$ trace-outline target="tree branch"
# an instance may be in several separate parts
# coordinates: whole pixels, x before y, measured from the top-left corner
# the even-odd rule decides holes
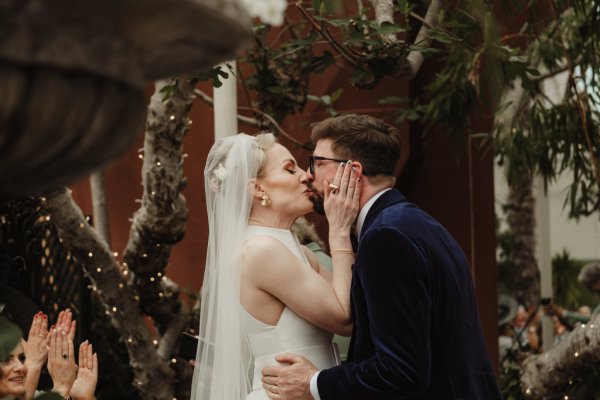
[[[303,15],[311,24],[323,38],[327,40],[331,45],[345,61],[349,63],[353,68],[357,68],[360,66],[355,59],[347,53],[346,49],[335,40],[329,33],[324,31],[321,27],[314,19],[302,6],[301,1],[297,1],[295,5],[300,10]]]
[[[385,22],[394,23],[394,13],[393,0],[369,0],[374,10],[376,22],[380,25]],[[386,43],[393,43],[397,42],[397,38],[395,34],[391,33],[392,34],[383,35],[382,40]]]
[[[99,171],[94,173],[90,177],[90,183],[93,211],[93,225],[109,247],[111,247],[110,232],[110,226],[108,216],[108,209],[105,182],[105,171]]]
[[[158,81],[149,106],[144,145],[142,176],[143,193],[140,207],[133,216],[129,239],[124,254],[124,259],[131,272],[128,283],[139,292],[141,309],[153,318],[161,334],[181,309],[179,290],[175,285],[167,286],[163,280],[172,245],[180,241],[184,235],[188,213],[185,199],[181,193],[187,183],[183,173],[182,142],[189,128],[189,113],[192,104],[195,84],[189,80],[184,78],[176,80],[174,90],[167,102],[162,101],[163,95],[160,90],[173,81]]]
[[[523,392],[535,399],[550,398],[560,395],[564,395],[576,378],[589,371],[590,367],[600,359],[600,314],[595,314],[588,324],[584,324],[576,328],[562,341],[545,353],[529,357],[523,362],[521,380],[521,385]]]
[[[300,147],[308,150],[312,150],[312,147],[306,145],[300,142],[284,130],[276,121],[273,117],[266,113],[253,107],[243,106],[239,106],[238,108],[243,110],[247,110],[259,115],[260,115],[269,121],[272,126],[277,130],[277,132],[295,144]],[[257,126],[261,126],[261,123],[256,119],[248,117],[238,114],[237,117],[239,121],[252,125]],[[209,105],[213,106],[213,99],[201,90],[196,89],[194,93]]]
[[[437,24],[437,19],[440,8],[440,0],[432,0],[429,6],[421,27],[414,42],[417,45],[424,47],[428,46],[431,42],[431,38],[429,35],[430,30]],[[417,50],[411,50],[406,59],[409,66],[409,79],[414,78],[420,69],[424,61],[424,57],[421,51]]]
[[[152,344],[152,338],[146,326],[136,300],[137,296],[134,290],[126,285],[124,277],[117,262],[111,250],[99,235],[97,231],[88,224],[83,214],[70,195],[66,188],[47,196],[46,203],[49,211],[62,239],[67,243],[75,259],[80,259],[84,267],[84,271],[92,283],[96,293],[102,302],[107,307],[106,311],[121,336],[127,349],[134,375],[134,381],[141,398],[156,400],[173,398],[173,388],[174,372],[165,361],[158,356]]]
[[[214,104],[214,102],[212,98],[200,89],[195,89],[194,94],[203,100],[204,102],[212,107]],[[259,126],[261,125],[259,121],[253,118],[244,116],[244,115],[237,114],[237,119],[241,122],[250,125],[255,126]]]

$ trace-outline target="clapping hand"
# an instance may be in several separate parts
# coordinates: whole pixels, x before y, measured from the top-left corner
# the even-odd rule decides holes
[[[48,321],[47,316],[39,311],[33,318],[28,337],[26,342],[24,341],[23,345],[26,358],[25,364],[28,370],[25,383],[26,391],[26,398],[32,398],[38,385],[40,375],[48,355],[48,328],[47,330]]]
[[[47,325],[48,323],[47,316],[41,312],[38,312],[33,318],[29,333],[25,347],[26,362],[29,369],[41,370],[46,362],[48,353],[47,340],[48,332]]]
[[[91,400],[96,399],[94,395],[98,377],[98,367],[97,354],[93,354],[93,346],[86,341],[81,344],[79,350],[79,368],[77,373],[77,377],[73,384],[69,394],[73,398],[79,400]]]
[[[48,370],[54,384],[53,391],[57,392],[66,398],[77,376],[77,367],[75,363],[73,343],[69,335],[62,330],[56,327],[51,329],[50,336],[50,342],[48,354]]]
[[[74,341],[76,330],[76,322],[73,318],[72,312],[68,308],[58,314],[58,318],[56,324],[57,329],[64,331],[67,334],[71,341]]]

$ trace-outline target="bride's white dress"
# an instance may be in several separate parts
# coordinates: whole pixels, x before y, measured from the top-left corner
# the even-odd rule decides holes
[[[242,324],[247,334],[254,360],[254,372],[252,390],[246,400],[269,400],[261,384],[261,370],[266,366],[279,364],[273,359],[276,355],[285,352],[289,352],[304,356],[312,362],[318,369],[325,369],[339,364],[337,352],[332,343],[332,334],[327,332],[303,319],[296,314],[289,308],[285,307],[276,326],[263,323],[252,316],[242,308]],[[273,237],[283,243],[292,253],[303,261],[307,268],[311,268],[296,237],[288,230],[256,226],[248,226],[246,240],[257,235]]]

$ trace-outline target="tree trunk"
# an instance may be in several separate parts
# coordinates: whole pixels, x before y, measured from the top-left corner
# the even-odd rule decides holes
[[[517,278],[514,280],[516,289],[515,296],[519,303],[528,307],[538,302],[540,289],[539,272],[535,258],[535,220],[534,213],[535,201],[532,195],[532,180],[531,176],[524,174],[518,181],[509,186],[509,195],[507,203],[504,207],[507,214],[507,222],[516,239],[515,248],[509,256],[509,261],[514,267]]]
[[[600,358],[600,314],[595,314],[589,323],[576,328],[570,333],[568,337],[546,352],[538,355],[528,357],[523,363],[521,373],[521,386],[524,393],[533,399],[568,398],[565,394],[576,385],[577,379],[589,371],[592,366],[597,365]]]
[[[175,81],[158,81],[149,106],[144,144],[142,174],[143,193],[140,207],[134,214],[128,243],[124,253],[124,259],[130,271],[129,284],[139,293],[141,309],[153,318],[161,334],[165,332],[170,322],[181,310],[178,286],[166,283],[165,273],[172,246],[181,240],[185,232],[188,210],[185,199],[181,192],[185,187],[187,182],[183,174],[183,165],[182,142],[190,126],[189,114],[194,96],[195,83],[187,79],[182,78]],[[161,90],[168,85],[174,85],[170,98],[165,102]],[[178,317],[174,321],[185,322]]]
[[[174,372],[165,360],[159,357],[153,345],[151,335],[147,329],[137,301],[139,298],[132,288],[127,286],[119,265],[115,259],[111,250],[95,230],[87,222],[83,214],[71,197],[68,191],[64,189],[47,197],[47,206],[62,238],[69,245],[73,257],[79,258],[83,262],[85,272],[92,282],[93,288],[99,298],[106,307],[106,312],[121,335],[128,351],[135,378],[134,385],[144,400],[157,400],[172,399],[174,392]]]

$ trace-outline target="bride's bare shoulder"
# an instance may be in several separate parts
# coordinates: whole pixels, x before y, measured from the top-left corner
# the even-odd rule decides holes
[[[295,257],[289,249],[282,243],[278,240],[270,236],[256,235],[246,240],[242,248],[242,264],[247,268],[252,268],[255,266],[263,269],[269,265],[278,266],[289,264],[295,262]]]

